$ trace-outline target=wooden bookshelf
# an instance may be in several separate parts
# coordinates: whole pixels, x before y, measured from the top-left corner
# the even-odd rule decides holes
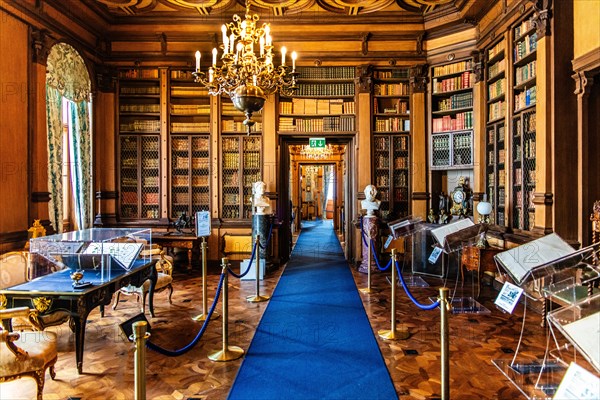
[[[535,211],[533,200],[536,182],[536,104],[537,100],[536,79],[536,60],[537,36],[532,16],[528,16],[512,28],[513,46],[513,61],[512,65],[514,80],[512,87],[512,94],[514,101],[511,130],[512,140],[511,154],[512,166],[512,194],[511,198],[512,228],[531,231],[535,224]]]
[[[372,139],[373,181],[378,190],[378,197],[381,201],[379,211],[383,220],[394,220],[408,215],[410,210],[409,193],[411,171],[410,152],[410,121],[409,70],[404,68],[382,68],[373,70],[372,121]]]
[[[118,116],[119,192],[120,196],[119,203],[120,217],[125,220],[136,219],[159,219],[161,214],[160,199],[161,190],[160,183],[161,170],[160,163],[160,84],[158,69],[136,69],[119,70],[118,99]]]
[[[493,205],[493,210],[490,216],[490,222],[496,224],[505,226],[508,222],[506,218],[507,166],[506,158],[507,154],[506,142],[506,92],[507,86],[506,61],[507,47],[504,38],[485,50],[486,67],[485,71],[486,101],[487,107],[485,141],[485,154],[486,158],[485,167],[485,192],[488,197],[488,201]]]
[[[297,69],[299,75],[298,88],[293,98],[279,96],[279,109],[278,134],[288,134],[300,132],[314,134],[354,133],[356,129],[355,90],[354,78],[355,72],[353,67],[302,67]]]
[[[447,64],[435,66],[431,68],[432,81],[431,86],[431,117],[430,168],[435,169],[458,169],[471,168],[473,164],[473,93],[474,75],[472,69],[472,59],[467,59]]]

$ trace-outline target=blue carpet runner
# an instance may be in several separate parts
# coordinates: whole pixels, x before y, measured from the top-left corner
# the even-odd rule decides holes
[[[303,228],[292,254],[261,320],[229,394],[229,400],[275,399],[279,400],[338,399],[342,400],[361,399],[398,399],[397,395],[360,298],[352,275],[330,221],[303,222]]]

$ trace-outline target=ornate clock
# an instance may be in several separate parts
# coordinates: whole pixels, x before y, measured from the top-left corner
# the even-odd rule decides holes
[[[450,198],[451,196],[452,205],[450,211],[451,215],[463,215],[466,211],[467,195],[464,189],[463,185],[457,185],[451,193]]]

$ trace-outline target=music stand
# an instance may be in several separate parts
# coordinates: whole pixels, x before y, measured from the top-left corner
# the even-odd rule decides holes
[[[404,250],[402,257],[402,268],[400,272],[403,272],[406,261],[406,240],[409,236],[413,242],[413,236],[419,232],[423,231],[425,227],[421,218],[417,217],[408,216],[403,218],[389,222],[388,224],[391,234],[394,239],[402,238],[405,242]],[[410,287],[429,287],[429,285],[422,277],[413,275],[411,268],[411,273],[408,277],[403,277],[406,285]],[[400,281],[396,284],[400,285]],[[388,277],[388,282],[391,283]]]
[[[455,254],[458,260],[457,264],[457,268],[461,268],[460,264],[461,254],[463,247],[476,244],[480,235],[486,228],[486,224],[474,224],[470,219],[466,218],[440,227],[431,231],[432,235],[443,252],[449,256]],[[451,302],[452,304],[452,313],[457,314],[488,314],[492,312],[481,304],[472,296],[461,296],[461,297],[452,296]],[[435,298],[429,298],[434,302],[438,299]],[[457,272],[457,283],[458,281],[458,271]]]

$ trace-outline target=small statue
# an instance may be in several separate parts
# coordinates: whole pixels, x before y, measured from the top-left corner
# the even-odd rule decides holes
[[[449,217],[444,208],[440,212],[439,220],[438,223],[441,224],[446,224],[448,221],[448,217]]]
[[[266,189],[266,185],[263,181],[258,181],[254,183],[252,188],[253,194],[252,202],[253,212],[254,215],[267,215],[271,214],[271,208],[269,198],[264,195]]]
[[[361,200],[361,205],[362,209],[366,210],[367,214],[366,215],[367,218],[375,216],[375,212],[379,209],[380,205],[380,201],[376,199],[377,190],[374,185],[369,184],[364,188],[365,200]]]
[[[437,218],[434,212],[433,208],[432,207],[429,211],[428,217],[427,218],[430,223],[435,223],[437,219]]]
[[[191,218],[187,216],[186,212],[184,210],[180,216],[173,224],[176,230],[178,235],[180,235],[184,234],[183,229],[188,228],[189,228],[191,220]]]
[[[441,192],[439,195],[439,211],[441,214],[442,210],[447,211],[448,204],[448,200],[447,197],[444,192]]]

